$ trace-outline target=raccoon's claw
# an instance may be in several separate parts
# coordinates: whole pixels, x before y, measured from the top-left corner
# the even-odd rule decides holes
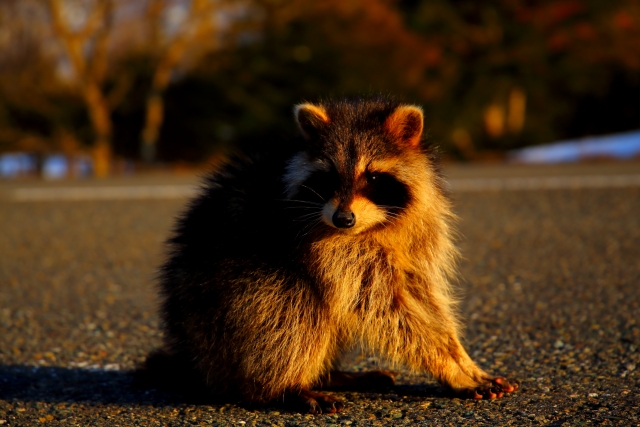
[[[502,377],[498,377],[493,379],[493,383],[494,383],[501,387],[502,391],[507,393],[514,392],[518,390],[519,386],[518,382],[514,381],[510,381],[506,378]]]
[[[326,401],[322,401],[322,400],[318,403],[320,403],[320,407],[321,409],[319,413],[324,413],[329,414],[341,412],[344,408],[344,406],[342,402],[336,400],[332,402]]]
[[[492,379],[488,382],[474,389],[467,390],[465,394],[469,397],[476,399],[494,399],[503,397],[504,393],[508,393],[515,392],[519,387],[518,383],[514,381],[510,381],[503,377],[497,377]]]
[[[309,413],[315,415],[323,414],[324,413],[328,414],[341,412],[344,408],[344,404],[336,398],[328,395],[308,390],[302,390],[294,399],[295,409],[300,411]]]

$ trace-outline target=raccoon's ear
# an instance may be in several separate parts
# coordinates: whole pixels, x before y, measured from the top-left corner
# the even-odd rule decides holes
[[[386,120],[384,124],[384,129],[392,138],[396,142],[404,146],[417,147],[421,140],[423,128],[423,112],[420,107],[412,105],[403,105],[398,107]]]
[[[302,103],[304,104],[299,104],[294,107],[294,116],[303,135],[307,139],[314,139],[318,134],[320,129],[330,123],[329,118],[325,110],[322,106],[314,105],[310,103]]]

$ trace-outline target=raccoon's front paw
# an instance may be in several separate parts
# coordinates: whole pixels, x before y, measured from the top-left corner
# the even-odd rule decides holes
[[[332,396],[308,390],[303,390],[297,393],[291,393],[285,398],[285,402],[294,410],[302,412],[305,412],[316,415],[324,413],[330,414],[340,412],[344,409],[344,404],[338,399]]]
[[[503,377],[490,378],[486,383],[485,383],[475,388],[467,389],[460,392],[465,397],[477,399],[494,399],[503,397],[504,393],[509,393],[517,391],[519,387],[518,383],[514,381],[511,381]]]

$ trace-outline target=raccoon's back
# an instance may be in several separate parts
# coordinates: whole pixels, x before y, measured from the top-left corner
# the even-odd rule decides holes
[[[173,253],[173,258],[180,254],[194,261],[206,259],[208,263],[218,258],[247,258],[272,253],[276,243],[281,241],[287,230],[283,207],[283,184],[281,180],[286,159],[281,156],[257,155],[250,158],[236,158],[205,178],[200,195],[194,199],[178,220],[172,236],[168,242]]]

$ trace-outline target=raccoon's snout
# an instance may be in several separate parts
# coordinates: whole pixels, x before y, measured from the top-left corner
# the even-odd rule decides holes
[[[332,221],[334,225],[338,228],[350,228],[354,226],[356,221],[355,215],[353,212],[349,211],[336,210],[332,217]]]

